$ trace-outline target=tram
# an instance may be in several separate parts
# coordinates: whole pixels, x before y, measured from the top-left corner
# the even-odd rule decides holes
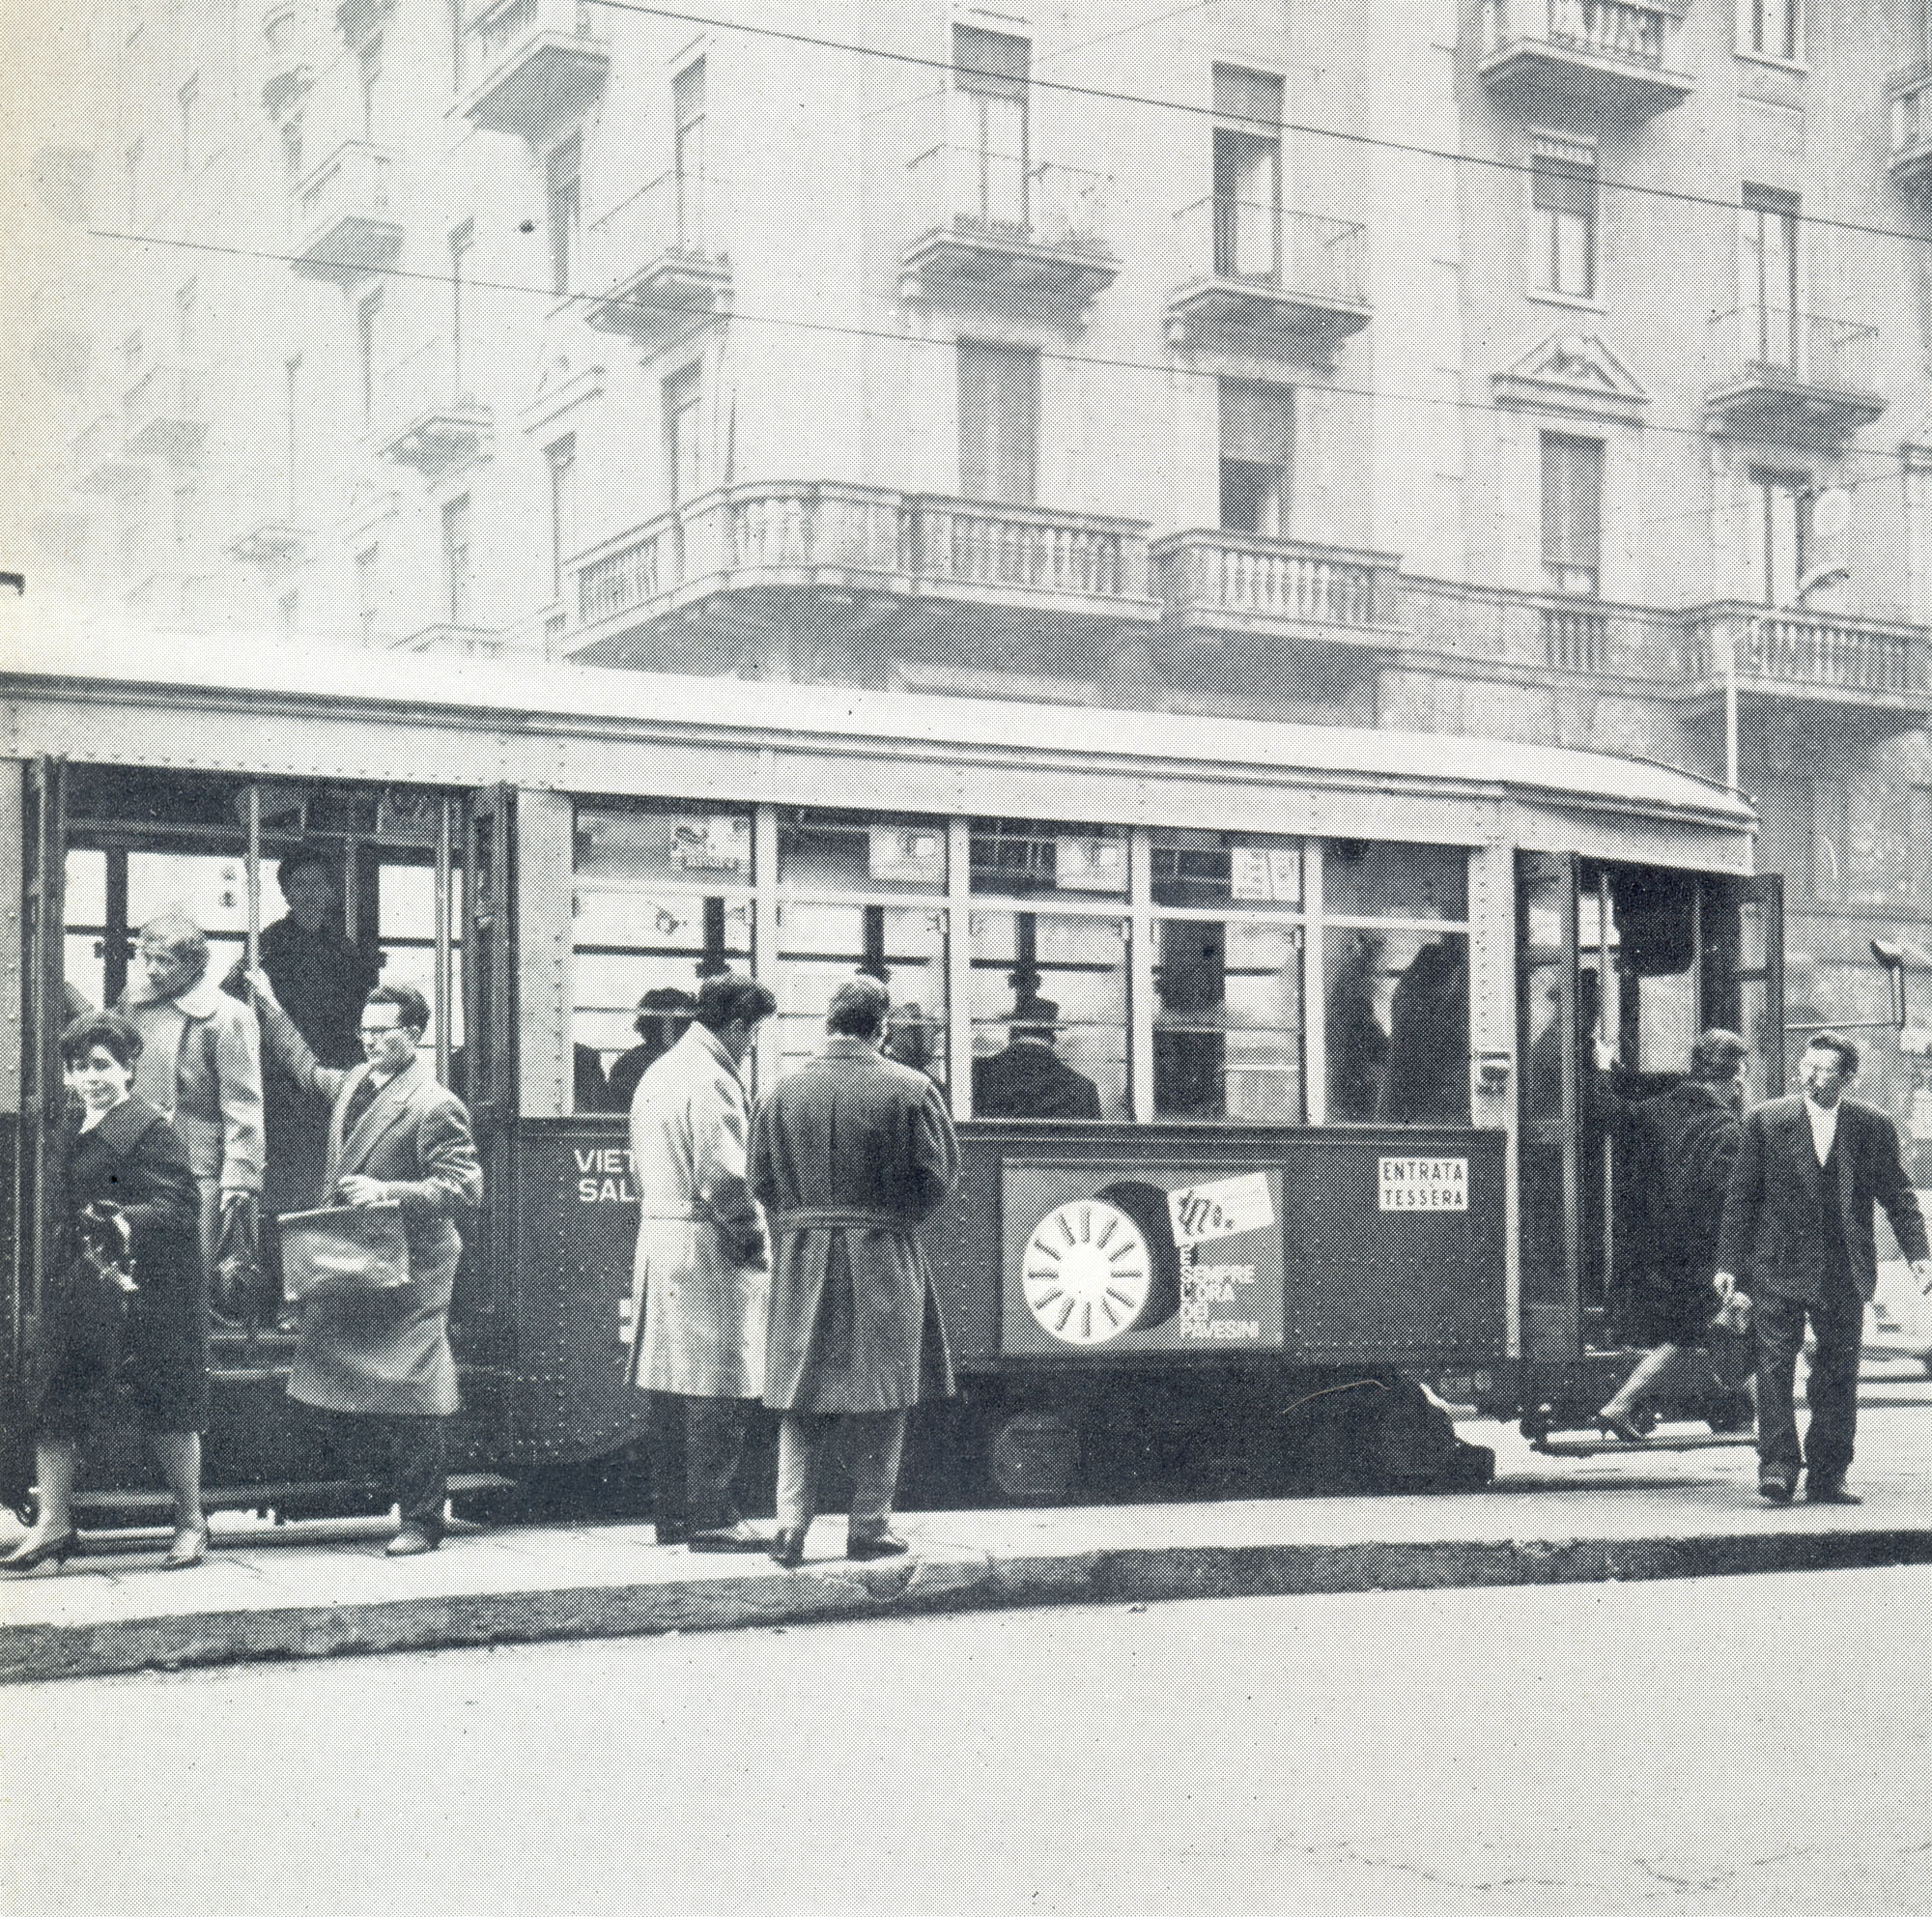
[[[1635,1074],[1681,1071],[1691,1036],[1718,1022],[1752,1044],[1755,1098],[1782,1090],[1777,882],[1753,874],[1750,809],[1703,779],[1633,759],[1503,742],[499,662],[65,641],[23,629],[1,661],[0,882],[17,905],[17,964],[1,968],[0,1140],[10,1204],[1,1498],[27,1502],[32,1450],[19,1407],[47,1293],[47,1137],[64,1097],[54,1040],[71,1007],[117,1000],[143,918],[175,903],[205,929],[224,973],[281,909],[273,874],[293,846],[327,857],[343,931],[384,980],[415,984],[433,1004],[436,1069],[470,1104],[487,1173],[451,1315],[465,1399],[452,1454],[467,1485],[538,1484],[573,1469],[625,1483],[641,1427],[624,1374],[636,1214],[621,1104],[705,975],[737,967],[771,984],[781,1011],[759,1033],[753,1073],[767,1086],[814,1047],[830,989],[856,970],[887,980],[895,1006],[888,1048],[945,1086],[963,1144],[963,1182],[927,1237],[963,1392],[918,1423],[945,1496],[1079,1498],[1166,1444],[1266,1454],[1293,1442],[1293,1408],[1367,1380],[1408,1379],[1539,1430],[1583,1421],[1622,1374],[1613,1169],[1586,1119],[1597,1037]],[[271,1311],[216,1331],[205,1475],[213,1503],[279,1509],[300,1490],[353,1502],[356,1487],[299,1487],[284,1393],[291,1331]],[[107,1436],[84,1474],[95,1506],[157,1502],[132,1441]]]

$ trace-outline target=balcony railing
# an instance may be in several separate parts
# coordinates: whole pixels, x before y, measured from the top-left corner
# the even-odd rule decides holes
[[[1678,22],[1675,6],[1633,0],[1485,0],[1482,76],[1492,91],[1520,107],[1565,120],[1598,114],[1626,119],[1645,119],[1675,106],[1692,91],[1690,77],[1667,71]]]
[[[1739,680],[1761,690],[1813,693],[1832,702],[1856,702],[1872,695],[1913,697],[1928,689],[1924,629],[1740,604],[1708,607],[1689,616],[1690,648],[1694,673],[1708,686],[1721,682],[1732,658]]]
[[[429,473],[439,472],[479,455],[491,442],[492,411],[463,390],[450,341],[440,337],[428,340],[384,372],[378,386],[374,441],[383,455]]]
[[[470,9],[462,41],[464,112],[479,126],[533,138],[559,120],[580,116],[590,108],[602,89],[610,62],[603,9],[575,0],[495,0]]]
[[[1367,324],[1365,230],[1360,224],[1314,215],[1272,205],[1210,195],[1176,215],[1175,256],[1196,274],[1172,293],[1166,306],[1170,338],[1178,345],[1196,339],[1246,345],[1243,350],[1264,353],[1269,335],[1330,347]]]
[[[1870,364],[1877,334],[1871,327],[1776,305],[1754,303],[1713,321],[1713,354],[1721,373],[1706,404],[1713,428],[1744,438],[1799,445],[1826,444],[1880,417],[1886,401],[1872,384]]]
[[[901,255],[901,298],[966,299],[1084,306],[1113,280],[1120,267],[1108,244],[1105,226],[1112,183],[1107,175],[970,147],[940,145],[917,157],[907,169],[917,235]]]
[[[588,224],[584,246],[584,283],[595,291],[584,316],[594,329],[646,338],[673,340],[728,309],[732,286],[727,236],[732,226],[733,200],[727,184],[705,175],[675,171],[663,175]]]
[[[1932,183],[1932,65],[1921,65],[1895,77],[1889,86],[1889,168],[1894,181],[1915,191]]]
[[[1151,552],[1156,583],[1172,622],[1206,633],[1247,632],[1361,644],[1378,634],[1386,642],[1397,624],[1397,560],[1391,555],[1356,552],[1226,531],[1191,530],[1155,542]]]
[[[1608,615],[1594,607],[1585,605],[1546,605],[1542,614],[1545,662],[1553,669],[1574,672],[1600,672],[1605,669],[1608,647]]]
[[[336,278],[353,276],[389,263],[400,249],[404,230],[391,210],[392,155],[361,142],[348,142],[336,150],[299,187],[295,210],[295,271],[308,277]]]
[[[123,419],[128,452],[134,457],[160,457],[176,463],[194,460],[199,454],[208,430],[209,418],[205,390],[206,373],[198,368],[164,365],[151,368],[128,391],[124,399]]]
[[[750,485],[705,496],[568,562],[576,625],[586,636],[624,638],[676,610],[682,635],[701,624],[699,606],[710,602],[723,628],[744,623],[733,600],[778,594],[816,594],[812,623],[826,626],[889,601],[948,600],[985,609],[1010,626],[1097,617],[1152,623],[1159,610],[1149,594],[1146,527],[1137,522],[849,486],[801,482]]]

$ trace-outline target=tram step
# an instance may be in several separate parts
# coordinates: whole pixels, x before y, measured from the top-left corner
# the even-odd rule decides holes
[[[1735,1432],[1654,1433],[1638,1444],[1608,1437],[1547,1438],[1532,1446],[1543,1455],[1565,1457],[1589,1457],[1620,1454],[1636,1456],[1645,1452],[1679,1452],[1755,1445],[1755,1434],[1748,1430]]]
[[[205,1509],[241,1510],[283,1506],[298,1497],[305,1504],[349,1498],[375,1488],[354,1480],[304,1483],[287,1482],[205,1489],[202,1496]],[[160,1520],[173,1510],[172,1496],[164,1491],[98,1491],[78,1493],[72,1502],[83,1514],[109,1511],[139,1517],[152,1513]],[[451,1498],[515,1490],[514,1480],[490,1473],[451,1474],[446,1482]]]

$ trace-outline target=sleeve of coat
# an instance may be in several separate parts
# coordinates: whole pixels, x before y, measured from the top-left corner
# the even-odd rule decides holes
[[[772,1120],[769,1101],[760,1099],[753,1113],[748,1148],[748,1179],[753,1197],[769,1212],[778,1208],[779,1191],[772,1155]]]
[[[1724,1208],[1742,1150],[1742,1128],[1736,1123],[1714,1118],[1693,1140],[1693,1161],[1688,1168],[1687,1187],[1698,1212],[1706,1216]]]
[[[1927,1235],[1917,1194],[1904,1176],[1895,1126],[1881,1112],[1874,1123],[1875,1190],[1901,1248],[1909,1260],[1919,1261],[1928,1257]]]
[[[147,1236],[157,1232],[195,1233],[199,1230],[200,1207],[198,1187],[185,1145],[170,1123],[152,1125],[128,1161],[126,1175],[130,1194],[122,1201],[122,1210],[133,1235],[136,1260],[140,1258]]]
[[[348,1075],[347,1072],[322,1066],[282,1006],[259,1000],[255,1004],[262,1044],[287,1076],[311,1097],[331,1106]]]
[[[235,1015],[218,1017],[213,1035],[219,1103],[223,1126],[223,1153],[220,1182],[223,1188],[256,1192],[261,1187],[266,1153],[259,1027],[256,1020],[239,1007]]]
[[[483,1195],[483,1179],[467,1115],[459,1101],[447,1096],[428,1105],[416,1118],[414,1131],[415,1150],[421,1176],[413,1181],[383,1181],[384,1195],[401,1204],[406,1218],[418,1220],[433,1216],[452,1216],[461,1210],[480,1205]]]
[[[916,1191],[914,1201],[915,1222],[923,1221],[938,1210],[957,1181],[959,1166],[956,1137],[939,1087],[930,1083],[913,1114],[912,1157]]]
[[[758,1203],[749,1180],[749,1130],[747,1108],[741,1099],[709,1097],[692,1100],[688,1108],[696,1187],[699,1198],[723,1235],[728,1255],[738,1265],[761,1265],[766,1255]]]
[[[1747,1264],[1762,1193],[1763,1172],[1763,1127],[1755,1111],[1745,1120],[1737,1163],[1729,1182],[1719,1238],[1717,1269],[1744,1280],[1749,1278]]]

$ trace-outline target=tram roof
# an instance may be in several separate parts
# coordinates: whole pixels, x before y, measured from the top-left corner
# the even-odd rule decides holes
[[[1704,825],[1750,830],[1753,810],[1713,781],[1646,759],[1508,740],[844,687],[649,673],[525,658],[489,660],[322,645],[298,648],[246,634],[145,633],[75,616],[46,615],[14,601],[0,616],[0,685],[17,698],[31,687],[112,687],[117,698],[177,694],[271,706],[310,702],[379,718],[542,731],[546,727],[723,730],[793,742],[878,740],[1069,760],[1142,761],[1150,769],[1216,766],[1483,793],[1504,791],[1559,803],[1608,804],[1692,817]]]

